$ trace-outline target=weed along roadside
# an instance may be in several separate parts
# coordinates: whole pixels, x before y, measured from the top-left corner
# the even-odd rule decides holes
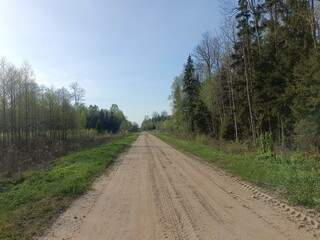
[[[162,140],[175,147],[209,162],[244,180],[252,183],[268,191],[272,191],[280,195],[292,204],[304,206],[320,211],[320,181],[319,160],[315,158],[304,159],[303,156],[293,155],[288,157],[263,155],[256,153],[230,154],[214,150],[212,147],[189,140],[183,140],[167,134],[153,132],[153,134]]]
[[[19,179],[0,179],[0,239],[30,239],[36,234],[40,234],[52,221],[56,215],[68,207],[73,200],[88,191],[95,178],[104,173],[106,168],[116,159],[119,154],[128,149],[132,142],[137,139],[138,134],[132,134],[119,137],[101,146],[87,150],[77,152],[58,159],[51,164],[49,169],[44,171],[25,172],[20,175]]]

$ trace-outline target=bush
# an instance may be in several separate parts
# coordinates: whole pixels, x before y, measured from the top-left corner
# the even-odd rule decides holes
[[[271,132],[267,132],[262,134],[261,134],[259,138],[260,148],[261,146],[261,153],[269,155],[273,155],[274,147],[272,134]]]
[[[220,139],[229,140],[233,140],[234,138],[234,127],[232,118],[229,116],[222,121],[219,132],[219,135]]]
[[[300,150],[304,150],[307,151],[312,150],[312,149],[315,145],[318,135],[318,124],[315,122],[310,120],[304,119],[295,124],[294,129],[295,134],[294,139],[295,147]]]

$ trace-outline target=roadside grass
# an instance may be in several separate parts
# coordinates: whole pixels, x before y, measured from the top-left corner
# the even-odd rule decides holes
[[[47,170],[24,172],[14,178],[0,179],[0,239],[29,239],[36,235],[41,234],[44,230],[52,221],[54,217],[68,207],[73,200],[87,191],[90,187],[94,179],[103,173],[108,166],[113,162],[120,153],[127,149],[138,136],[138,134],[132,134],[116,138],[98,147],[73,153],[58,159],[52,162]]]
[[[294,154],[290,156],[266,155],[250,152],[239,154],[233,154],[217,151],[211,147],[191,140],[183,140],[164,133],[153,132],[153,134],[162,140],[186,152],[194,155],[214,164],[230,173],[269,191],[273,191],[285,198],[290,202],[296,205],[300,205],[320,210],[320,162],[319,157],[313,157],[305,158],[300,154]]]

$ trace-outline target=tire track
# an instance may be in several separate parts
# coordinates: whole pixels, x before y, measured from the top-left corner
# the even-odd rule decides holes
[[[271,197],[255,188],[232,177],[220,170],[174,149],[155,137],[147,133],[142,133],[129,151],[121,156],[111,174],[105,174],[94,186],[94,190],[74,203],[57,221],[42,239],[72,239],[76,240],[121,239],[139,240],[144,239],[242,239],[248,240],[265,239],[275,239],[279,240],[292,239],[317,239],[317,223],[314,218]],[[287,220],[291,217],[298,218],[303,227],[299,227],[295,221]],[[315,231],[309,231],[308,222]]]
[[[172,179],[167,173],[166,168],[164,164],[160,159],[158,155],[155,151],[155,149],[151,149],[149,148],[154,160],[154,166],[152,166],[152,170],[156,170],[155,174],[158,178],[158,183],[163,183],[162,188],[166,189],[165,194],[168,199],[159,199],[165,202],[169,200],[171,203],[169,207],[170,208],[170,212],[175,214],[176,219],[170,217],[170,222],[175,234],[176,239],[199,239],[199,235],[197,234],[199,227],[194,219],[190,210],[186,202],[178,191],[175,187]]]

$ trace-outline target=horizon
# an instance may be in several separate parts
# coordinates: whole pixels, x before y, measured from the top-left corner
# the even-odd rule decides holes
[[[159,112],[166,111],[171,115],[171,107],[168,98],[174,77],[181,73],[188,56],[200,40],[203,32],[217,30],[222,19],[218,1],[157,1],[149,2],[138,0],[132,6],[128,6],[129,1],[86,1],[45,1],[35,0],[26,2],[14,1],[0,1],[0,36],[2,40],[0,47],[1,56],[18,67],[25,61],[31,64],[36,76],[36,82],[47,87],[53,86],[57,89],[63,87],[68,88],[72,82],[77,82],[86,91],[85,100],[85,105],[96,105],[100,108],[109,109],[112,104],[117,104],[131,122],[137,122],[140,126],[146,114],[150,116],[155,111]]]

